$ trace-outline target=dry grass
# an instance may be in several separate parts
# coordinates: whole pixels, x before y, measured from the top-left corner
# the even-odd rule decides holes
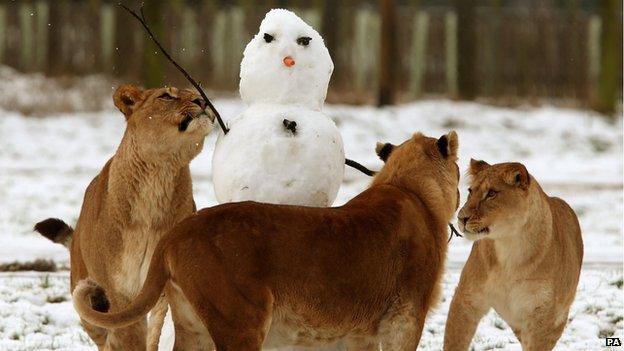
[[[57,267],[53,260],[37,259],[37,260],[25,262],[15,262],[0,264],[0,272],[6,272],[27,271],[50,272],[57,272]]]

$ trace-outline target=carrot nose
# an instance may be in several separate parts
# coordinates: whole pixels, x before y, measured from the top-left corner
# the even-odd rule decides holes
[[[295,60],[290,56],[288,56],[283,59],[284,66],[291,67],[295,65]]]

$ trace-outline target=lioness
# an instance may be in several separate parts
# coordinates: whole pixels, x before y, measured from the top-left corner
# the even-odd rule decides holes
[[[114,103],[126,117],[127,127],[121,142],[115,154],[88,186],[75,231],[59,219],[51,219],[38,223],[35,229],[53,241],[70,246],[71,274],[71,290],[75,288],[77,282],[89,277],[108,291],[108,300],[92,301],[96,305],[105,303],[113,311],[122,309],[134,298],[143,284],[154,249],[160,238],[179,221],[195,212],[189,166],[190,161],[201,151],[205,137],[212,128],[212,120],[204,113],[205,103],[195,92],[173,88],[152,89],[143,91],[133,85],[123,85],[114,92]],[[82,324],[100,350],[146,350],[146,325],[143,318],[138,318],[123,328],[107,329],[90,324],[83,317]],[[150,333],[156,333],[152,342],[157,342],[161,320],[153,329],[150,325]],[[167,305],[162,303],[160,314]]]
[[[81,280],[73,294],[75,306],[86,321],[107,328],[118,328],[137,323],[155,305],[165,288],[171,304],[188,306],[189,313],[195,312],[204,328],[201,335],[193,335],[183,346],[176,344],[176,348],[186,350],[211,349],[209,331],[218,350],[260,350],[263,345],[268,348],[294,345],[316,347],[343,340],[350,350],[378,350],[380,341],[386,350],[416,350],[427,313],[438,297],[447,247],[447,224],[457,208],[459,171],[456,164],[458,143],[456,132],[451,132],[438,139],[426,137],[419,133],[396,148],[389,144],[377,149],[386,163],[369,188],[343,206],[335,208],[315,208],[245,202],[225,204],[202,210],[178,224],[156,247],[143,289],[127,308],[109,313],[103,304],[107,299],[103,289],[92,280]]]
[[[521,163],[506,163],[491,165],[483,161],[471,160],[469,171],[472,177],[467,201],[458,214],[459,227],[468,239],[475,242],[452,301],[447,321],[444,342],[444,350],[467,350],[480,319],[492,306],[510,326],[522,345],[523,350],[550,351],[559,339],[566,324],[569,310],[574,298],[579,278],[583,254],[583,245],[578,220],[574,212],[563,200],[547,196],[538,183]]]

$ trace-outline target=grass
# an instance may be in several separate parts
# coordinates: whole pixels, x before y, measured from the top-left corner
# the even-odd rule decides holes
[[[25,262],[19,262],[15,261],[10,263],[0,264],[0,272],[6,272],[27,271],[50,272],[57,272],[57,267],[54,261],[50,260],[42,259],[37,259],[37,260]]]

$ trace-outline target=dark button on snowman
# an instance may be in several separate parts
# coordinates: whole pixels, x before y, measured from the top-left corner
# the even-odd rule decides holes
[[[250,200],[272,203],[314,206],[330,206],[334,201],[343,178],[345,158],[342,139],[335,124],[322,110],[333,68],[333,62],[320,34],[293,13],[282,9],[274,9],[267,13],[258,32],[245,48],[240,70],[240,94],[248,108],[229,122],[230,132],[218,138],[213,158],[213,180],[217,199],[220,203]]]

